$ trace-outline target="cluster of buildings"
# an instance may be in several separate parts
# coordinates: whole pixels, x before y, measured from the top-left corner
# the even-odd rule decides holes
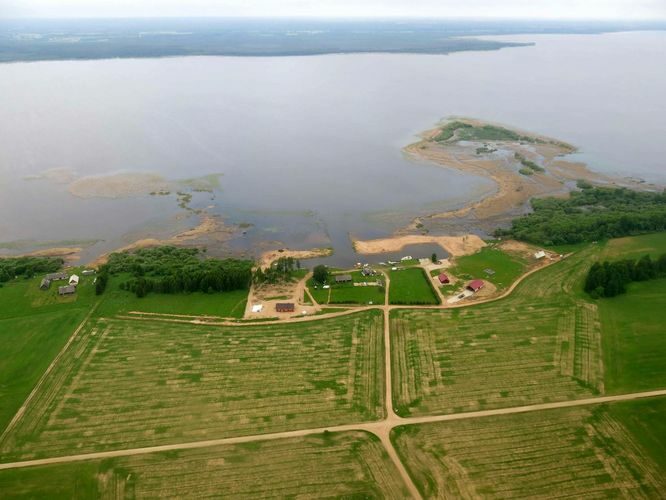
[[[49,290],[52,282],[66,281],[67,285],[62,285],[58,287],[58,294],[61,296],[71,295],[75,293],[80,280],[79,276],[75,274],[69,275],[64,272],[48,273],[40,282],[40,290]],[[81,273],[85,276],[95,274],[95,270],[85,270]]]

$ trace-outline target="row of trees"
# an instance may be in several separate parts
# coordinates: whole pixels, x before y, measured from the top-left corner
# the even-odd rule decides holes
[[[625,293],[628,284],[635,281],[643,281],[666,277],[666,253],[654,261],[648,254],[638,260],[625,259],[620,261],[597,263],[593,264],[587,276],[584,287],[585,291],[595,298],[604,297],[612,297]]]
[[[509,237],[541,245],[551,245],[572,244],[666,230],[666,192],[640,192],[622,188],[595,188],[585,184],[579,184],[583,189],[579,192],[572,192],[570,198],[545,198],[532,200],[533,213],[513,220],[510,229],[498,229],[494,234],[499,237]]]
[[[135,292],[137,296],[142,297],[151,292],[157,293],[204,292],[211,293],[249,288],[251,282],[253,262],[249,260],[231,259],[203,259],[197,249],[189,249],[164,246],[131,252],[113,253],[108,260],[108,272],[112,274],[130,273],[131,278],[122,284],[121,288]]]
[[[63,266],[64,262],[61,258],[36,257],[11,257],[7,258],[0,258],[0,283],[6,282],[11,280],[18,276],[26,278],[31,278],[37,274],[57,272]]]

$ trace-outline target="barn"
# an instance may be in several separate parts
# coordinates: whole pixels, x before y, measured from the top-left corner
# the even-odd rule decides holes
[[[295,304],[293,303],[277,303],[275,307],[276,308],[276,312],[281,313],[287,313],[294,312],[295,310]]]
[[[476,293],[477,292],[482,289],[485,283],[481,280],[477,279],[472,281],[468,284],[466,288],[471,291]]]
[[[67,285],[69,286],[61,286],[58,288],[58,292],[61,296],[74,294],[76,291],[76,287],[72,285]]]
[[[449,278],[446,274],[442,273],[438,275],[438,278],[440,283],[443,284],[448,284],[450,283],[450,279]]]
[[[347,283],[352,282],[352,276],[349,274],[343,274],[341,275],[336,275],[335,278],[335,282],[338,283]]]

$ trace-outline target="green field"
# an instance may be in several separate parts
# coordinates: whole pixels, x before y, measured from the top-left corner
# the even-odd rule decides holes
[[[508,254],[497,248],[489,246],[483,248],[475,254],[456,258],[454,267],[449,270],[451,274],[463,280],[467,281],[475,279],[483,279],[492,283],[499,289],[504,289],[513,283],[518,277],[524,273],[528,264],[523,260]],[[495,274],[489,275],[485,272],[485,269],[495,270]]]
[[[23,469],[0,471],[0,490],[5,498],[87,499],[92,498],[152,498],[160,495],[175,498],[264,498],[269,497],[292,498],[311,498],[325,496],[340,498],[370,498],[407,497],[404,485],[378,438],[363,432],[318,434],[300,438],[292,438],[160,453]]]
[[[96,301],[90,278],[83,277],[76,296],[58,297],[56,281],[47,292],[39,289],[40,277],[27,280],[19,279],[4,284],[0,289],[0,381],[0,429],[4,429],[33,388],[43,373]]]
[[[164,444],[374,420],[383,417],[383,317],[380,311],[366,311],[334,319],[281,325],[222,327],[136,320],[98,319],[89,321],[76,337],[73,346],[60,361],[29,406],[20,422],[0,443],[2,461]]]
[[[528,278],[507,298],[473,307],[450,310],[392,310],[391,319],[394,406],[400,415],[450,413],[587,397],[603,390],[603,372],[601,360],[601,335],[596,307],[572,296],[572,289],[586,272],[590,251],[568,258]]]
[[[169,314],[194,315],[207,315],[234,318],[239,318],[243,317],[248,295],[248,290],[237,290],[225,292],[211,293],[196,292],[184,294],[162,294],[152,293],[139,299],[134,293],[119,289],[119,284],[123,281],[122,277],[113,276],[103,296],[103,301],[98,312],[101,315],[110,316],[135,311]]]
[[[428,304],[439,304],[439,298],[433,288],[429,278],[422,268],[410,268],[389,272],[390,283],[389,290],[389,302],[392,304],[409,304],[413,305]]]
[[[353,283],[338,284],[331,285],[331,296],[329,302],[331,304],[377,304],[384,304],[385,300],[385,291],[384,287],[370,286],[354,286],[354,283],[370,282],[374,282],[379,280],[384,281],[384,275],[380,274],[373,276],[364,277],[360,271],[355,271],[350,273],[353,279]]]
[[[633,283],[629,285],[627,293],[613,298],[606,298],[598,300],[603,332],[603,347],[606,378],[606,390],[610,393],[632,392],[651,389],[666,388],[666,279]]]
[[[659,430],[659,436],[650,436],[652,449],[663,453],[666,442],[663,420],[655,426],[656,412],[665,410],[660,400],[618,405],[546,411],[394,428],[392,437],[398,452],[424,498],[549,498],[564,495],[575,498],[660,498],[666,487],[662,453],[660,467],[643,445],[643,438],[633,430],[637,426]],[[647,406],[655,410],[646,421],[643,417]],[[618,413],[629,415],[635,422],[628,426],[624,417]]]
[[[373,276],[364,277],[360,271],[354,271],[342,274],[351,274],[353,282],[349,283],[336,284],[333,274],[330,280],[330,289],[323,289],[320,284],[315,289],[315,284],[312,279],[308,280],[307,285],[313,297],[319,305],[334,304],[357,304],[361,305],[376,304],[384,304],[385,300],[385,292],[383,287],[371,286],[354,286],[353,283],[368,282],[373,282],[379,280],[384,280],[384,276],[380,274]]]

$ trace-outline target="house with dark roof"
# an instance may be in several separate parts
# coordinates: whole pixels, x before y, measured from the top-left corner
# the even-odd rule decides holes
[[[479,279],[477,279],[472,281],[468,284],[466,288],[471,291],[476,293],[484,287],[484,281]]]
[[[294,312],[295,310],[295,304],[293,303],[277,303],[275,307],[277,313],[287,313]]]
[[[76,291],[76,286],[72,285],[68,285],[66,286],[60,286],[58,289],[58,294],[62,296],[74,294]]]
[[[57,272],[55,273],[51,273],[46,275],[45,278],[51,281],[67,280],[69,277],[67,273],[61,272]]]
[[[336,283],[348,283],[353,281],[352,276],[349,274],[345,274],[341,275],[337,275],[334,277]]]

